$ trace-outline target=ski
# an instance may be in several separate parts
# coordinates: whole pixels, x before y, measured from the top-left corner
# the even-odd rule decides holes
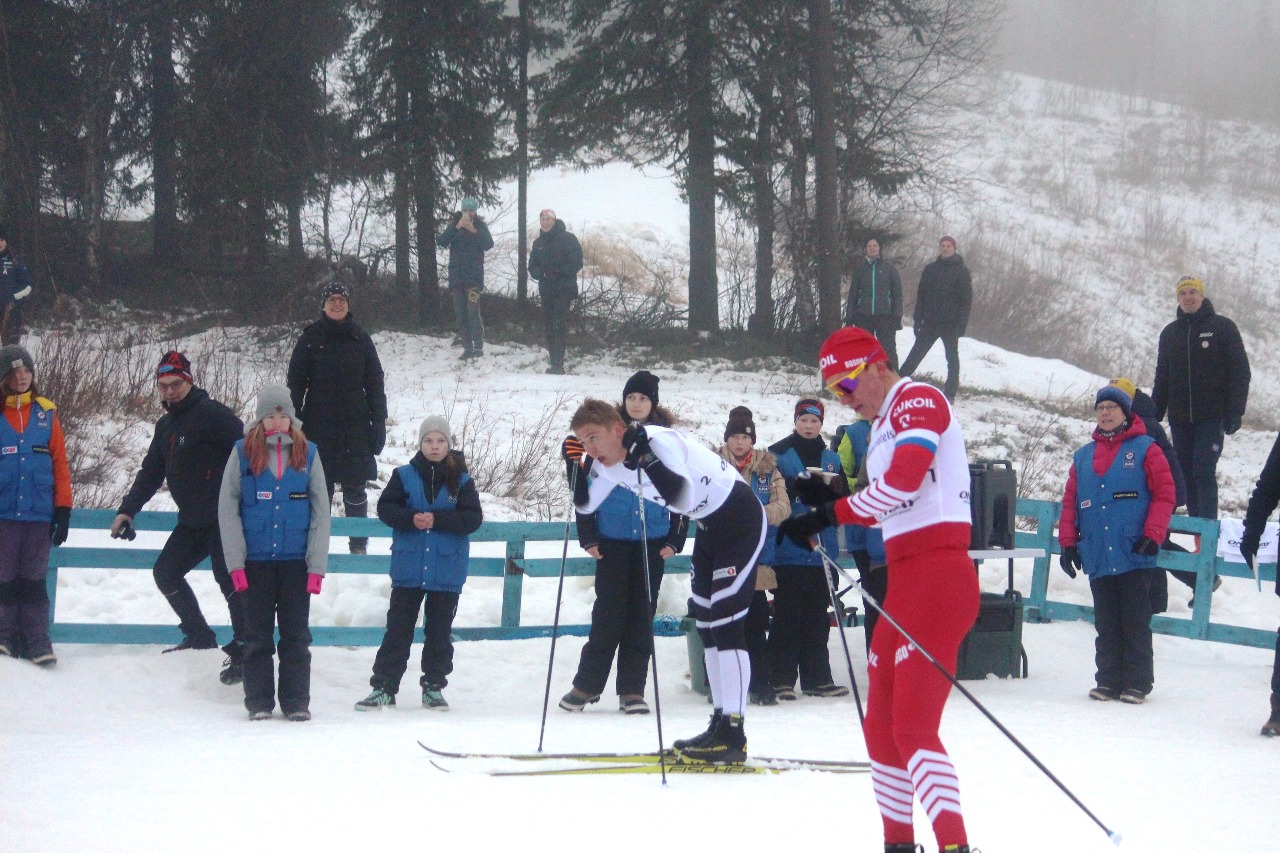
[[[785,763],[760,763],[760,759],[748,759],[756,763],[742,764],[721,764],[687,763],[671,760],[665,766],[666,774],[751,775],[769,775],[794,771],[803,771],[833,773],[861,773],[870,771],[868,767],[848,766],[826,766]],[[645,774],[661,774],[665,768],[657,762],[643,763],[609,763],[586,761],[581,766],[562,768],[546,768],[538,766],[512,770],[488,769],[480,771],[486,775],[497,777]],[[432,759],[431,764],[438,769],[448,773],[453,771]]]
[[[439,750],[419,741],[419,745],[429,753],[443,758],[505,760],[535,762],[539,761],[570,760],[595,764],[613,764],[652,767],[655,773],[660,768],[659,755],[653,752],[592,752],[570,753],[500,753],[454,752]],[[821,770],[831,772],[867,772],[870,767],[869,762],[752,756],[748,760],[753,763],[743,765],[713,765],[680,763],[674,753],[666,753],[668,771],[674,766],[685,768],[748,768],[730,772],[759,772],[766,769],[775,771],[801,769]],[[714,772],[706,769],[698,770],[682,769],[674,772]],[[647,772],[642,770],[629,769],[616,772]],[[583,768],[572,772],[591,772],[591,768]],[[520,771],[511,771],[519,775],[527,775]],[[603,772],[603,768],[598,768],[595,772]]]

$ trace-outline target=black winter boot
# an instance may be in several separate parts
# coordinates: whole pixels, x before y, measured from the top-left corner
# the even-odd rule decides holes
[[[1262,735],[1268,737],[1273,737],[1280,736],[1280,694],[1273,692],[1270,697],[1271,713],[1269,720],[1264,725],[1261,730]]]
[[[747,753],[747,739],[745,734],[743,717],[738,714],[722,714],[710,738],[700,745],[685,748],[677,751],[677,757],[688,762],[714,764],[740,764],[746,761]]]
[[[690,738],[676,740],[672,745],[674,751],[679,752],[688,748],[700,746],[710,740],[714,733],[722,715],[722,710],[716,709],[711,713],[709,724],[705,731]]]

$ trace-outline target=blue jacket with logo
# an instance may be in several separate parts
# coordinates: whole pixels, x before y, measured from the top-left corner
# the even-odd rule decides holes
[[[454,457],[461,469],[455,490],[449,488],[445,462],[430,462],[419,451],[408,464],[395,469],[378,502],[378,517],[393,529],[390,573],[393,587],[414,588],[438,592],[460,593],[466,580],[469,558],[469,536],[480,527],[483,517],[477,490],[458,453]],[[427,530],[417,530],[412,517],[421,511],[434,513],[433,526]]]
[[[306,467],[302,471],[286,466],[280,479],[268,467],[256,476],[251,473],[242,440],[236,443],[233,452],[239,461],[241,476],[241,501],[240,510],[247,551],[247,559],[257,561],[301,560],[306,558],[311,516],[310,493],[310,468],[315,463],[316,447],[313,442],[307,441]]]
[[[782,543],[777,544],[774,559],[774,566],[822,566],[822,557],[818,553],[801,548],[785,538]],[[789,484],[807,468],[796,451],[785,439],[769,448],[777,456],[778,468]],[[838,553],[839,545],[837,528],[829,528],[820,534],[821,546],[832,557]],[[821,451],[821,467],[824,472],[841,473],[842,469],[839,456],[828,448]],[[792,498],[792,516],[812,511],[797,498]],[[794,490],[788,488],[789,494]]]
[[[54,471],[50,445],[53,434],[53,404],[42,398],[34,398],[30,410],[32,415],[24,432],[18,433],[5,417],[0,416],[0,519],[19,521],[51,521],[54,509]]]

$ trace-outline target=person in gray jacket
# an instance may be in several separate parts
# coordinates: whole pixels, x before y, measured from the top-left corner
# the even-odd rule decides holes
[[[856,265],[853,272],[844,313],[844,325],[860,327],[872,332],[888,355],[890,366],[897,370],[896,334],[902,327],[903,300],[900,274],[893,262],[882,256],[880,243],[875,237],[867,241],[864,260]]]

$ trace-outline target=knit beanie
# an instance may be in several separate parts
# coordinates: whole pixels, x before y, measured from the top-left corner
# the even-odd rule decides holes
[[[297,419],[294,406],[288,388],[282,385],[269,385],[264,387],[258,392],[255,413],[255,425],[267,417],[276,414],[284,414],[289,416],[294,426],[301,428],[301,421]]]
[[[1136,397],[1137,389],[1136,385],[1130,379],[1122,377],[1112,378],[1109,384],[1118,388],[1126,394],[1132,399]]]
[[[951,244],[953,249],[957,247],[957,243],[954,237],[948,235],[944,235],[944,236],[940,238],[940,243],[946,242]]]
[[[322,305],[330,296],[340,296],[350,303],[350,292],[348,287],[344,284],[338,281],[334,281],[327,285],[322,292]]]
[[[756,428],[754,423],[752,410],[744,406],[737,406],[730,411],[724,434],[724,440],[728,440],[730,436],[740,434],[749,436],[754,444],[757,438]]]
[[[12,344],[0,348],[0,376],[6,375],[19,366],[24,366],[30,371],[34,373],[34,363],[32,357],[24,347],[16,344]]]
[[[451,431],[447,420],[441,416],[429,416],[422,421],[418,432],[419,446],[430,432],[438,432],[444,435],[449,446],[452,448],[453,442]]]
[[[840,329],[830,335],[823,344],[820,353],[820,368],[824,387],[852,374],[856,376],[868,364],[880,361],[888,361],[888,357],[883,347],[873,334],[857,326],[849,326]]]
[[[1107,385],[1098,391],[1095,401],[1095,407],[1105,401],[1110,401],[1120,406],[1126,419],[1129,417],[1132,405],[1132,398],[1117,386],[1113,385]]]
[[[194,383],[190,362],[181,352],[174,350],[169,350],[162,358],[155,373],[158,380],[167,376],[176,376],[188,382]]]
[[[476,199],[468,197],[463,199],[460,206],[461,210],[474,212],[478,211],[478,202]]]
[[[647,397],[655,408],[659,405],[659,377],[642,369],[630,377],[624,386],[622,396],[624,404],[627,396],[632,393],[640,393]]]
[[[1175,295],[1183,289],[1189,287],[1196,289],[1203,295],[1205,292],[1205,285],[1201,278],[1190,276],[1184,276],[1178,280],[1175,286]]]
[[[794,412],[793,422],[803,415],[809,414],[817,416],[821,422],[825,417],[825,409],[823,403],[815,398],[804,398],[797,402]]]

